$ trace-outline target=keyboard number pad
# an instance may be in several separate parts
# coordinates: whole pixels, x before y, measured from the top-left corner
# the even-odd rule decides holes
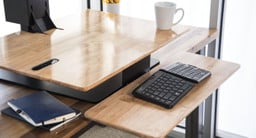
[[[149,101],[163,106],[167,108],[171,108],[174,105],[194,86],[194,83],[189,82],[181,78],[179,78],[169,73],[162,71],[157,71],[162,73],[157,73],[160,75],[156,77],[150,82],[152,83],[146,82],[144,82],[146,83],[141,86],[146,85],[144,90],[140,89],[138,89],[133,92],[133,93],[135,96]]]
[[[173,64],[170,66],[164,69],[167,71],[171,73],[184,78],[197,83],[200,82],[205,79],[209,77],[212,74],[209,71],[202,69],[192,65],[180,63],[181,62],[176,62],[178,63]]]

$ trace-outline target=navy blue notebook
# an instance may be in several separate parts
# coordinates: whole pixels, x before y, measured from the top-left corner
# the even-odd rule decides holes
[[[78,110],[74,109],[76,112],[76,116],[70,119],[57,123],[47,125],[39,126],[39,127],[47,130],[52,131],[58,128],[71,121],[75,119],[80,115],[81,115],[81,112]],[[22,121],[28,123],[27,121],[22,118],[19,114],[12,109],[13,108],[8,107],[8,108],[3,109],[1,112],[6,115],[10,116],[14,118]]]
[[[10,100],[7,104],[15,111],[25,120],[34,126],[39,126],[57,123],[60,122],[67,120],[76,116],[76,112],[71,108],[52,96],[48,93],[44,91],[39,91],[41,92],[36,92],[19,98]]]

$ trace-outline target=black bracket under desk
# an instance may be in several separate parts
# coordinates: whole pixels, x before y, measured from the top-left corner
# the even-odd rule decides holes
[[[98,102],[102,100],[116,91],[126,85],[151,69],[151,64],[152,64],[150,56],[148,56],[143,59],[119,73],[102,83],[94,88],[93,88],[86,92],[76,90],[60,85],[51,82],[45,81],[40,80],[19,74],[8,70],[2,69],[0,69],[0,79],[15,83],[26,86],[32,88],[41,90],[45,90],[54,93],[71,97],[90,102]],[[155,62],[153,63],[157,64],[160,62]]]

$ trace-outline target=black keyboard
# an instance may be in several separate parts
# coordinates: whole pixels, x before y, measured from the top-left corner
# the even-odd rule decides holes
[[[181,62],[177,62],[177,63],[171,65],[165,68],[165,70],[166,70],[171,73],[173,74],[189,80],[194,82],[198,83],[202,81],[211,75],[212,74],[208,71],[197,67],[192,65],[180,63]]]
[[[199,82],[210,76],[211,74],[210,72],[196,67],[194,66],[181,63],[176,63],[164,69],[161,69],[155,73],[151,76],[132,92],[133,95],[138,98],[157,104],[166,108],[171,108],[182,98],[197,84],[194,82]],[[189,72],[194,75],[190,75],[186,72]]]

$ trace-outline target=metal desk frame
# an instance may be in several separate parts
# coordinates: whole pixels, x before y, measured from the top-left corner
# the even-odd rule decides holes
[[[188,138],[212,138],[216,137],[217,112],[218,98],[218,88],[209,98],[192,112],[186,119],[186,124],[185,137]],[[225,10],[225,4],[226,4],[225,0],[211,0],[211,3],[209,28],[216,29],[220,32],[219,33],[218,38],[208,45],[207,48],[203,49],[197,53],[199,54],[219,59],[221,58],[222,50],[222,42],[223,26]],[[87,8],[88,9],[92,8],[91,7],[91,0],[83,0],[83,9]],[[103,11],[103,5],[102,0],[98,0],[100,1],[99,6],[99,10]]]

